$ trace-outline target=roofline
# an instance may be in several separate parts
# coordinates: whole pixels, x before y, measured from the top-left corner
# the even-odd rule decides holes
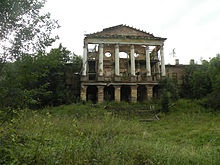
[[[115,35],[107,36],[109,35],[104,36],[103,34],[103,36],[95,35],[90,36],[92,35],[86,35],[85,39],[96,38],[100,38],[107,39],[105,38],[112,39],[120,38],[129,39],[143,39],[156,40],[160,40],[164,41],[168,39],[166,38],[158,37],[154,37],[140,36],[136,36],[122,35]]]
[[[156,37],[151,33],[145,31],[132,27],[131,27],[127,25],[121,24],[119,25],[114,26],[106,28],[105,27],[102,31],[94,32],[96,33],[85,34],[85,37],[88,38],[114,38],[121,37],[130,38],[135,37],[136,39],[140,38],[141,39],[160,39],[164,41],[168,38]],[[145,33],[151,36],[147,37],[148,36],[132,36],[126,35],[128,36],[120,35],[115,35],[103,36],[99,36],[98,33],[100,33],[106,30],[110,30],[121,26],[123,27],[127,27],[140,32]]]

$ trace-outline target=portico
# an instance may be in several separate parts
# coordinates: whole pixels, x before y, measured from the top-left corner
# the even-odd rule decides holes
[[[108,28],[107,28],[100,32],[86,35],[84,40],[83,63],[83,68],[81,82],[82,89],[81,92],[81,100],[90,100],[84,97],[88,95],[83,93],[88,91],[84,89],[90,86],[96,86],[98,90],[97,97],[97,102],[107,101],[104,90],[105,87],[111,85],[114,95],[114,101],[121,101],[128,96],[127,100],[133,102],[138,101],[138,87],[142,86],[146,87],[146,97],[148,100],[152,98],[153,94],[152,90],[155,85],[158,85],[158,81],[163,77],[166,76],[165,71],[164,53],[163,48],[165,38],[156,37],[149,33],[124,25],[120,25]],[[127,96],[121,96],[122,89]]]

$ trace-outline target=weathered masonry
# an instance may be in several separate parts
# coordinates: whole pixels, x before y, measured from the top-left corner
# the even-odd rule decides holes
[[[89,100],[100,103],[104,101],[128,101],[133,102],[149,100],[153,97],[157,97],[158,93],[158,83],[161,78],[162,77],[166,76],[165,67],[163,45],[166,38],[156,37],[152,34],[148,33],[126,25],[120,25],[108,28],[107,28],[102,31],[91,34],[87,34],[84,39],[83,68],[81,79],[81,99],[87,101]]]

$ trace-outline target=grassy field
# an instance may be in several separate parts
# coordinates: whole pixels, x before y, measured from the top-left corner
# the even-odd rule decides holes
[[[159,113],[156,117],[150,113],[137,113],[135,112],[148,106],[144,104],[126,104],[128,103],[105,105],[78,104],[72,105],[55,107],[37,111],[21,110],[18,112],[10,113],[16,116],[12,118],[6,117],[11,120],[3,122],[0,127],[0,164],[110,164],[115,165],[120,164],[171,164],[169,165],[179,164],[220,165],[220,113],[209,112],[191,101],[181,100],[173,106],[168,114]],[[1,117],[4,114],[2,110]]]

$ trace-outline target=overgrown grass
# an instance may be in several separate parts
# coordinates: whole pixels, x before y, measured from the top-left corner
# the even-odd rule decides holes
[[[145,116],[135,115],[135,113],[130,113],[131,117],[124,117],[124,113],[113,113],[107,108],[125,111],[125,109],[135,111],[144,107],[139,104],[134,105],[126,103],[118,104],[114,103],[110,104],[93,105],[89,104],[84,105],[80,104],[50,108],[39,111],[34,111],[26,110],[20,111],[18,117],[4,123],[0,128],[0,156],[0,164],[115,164],[179,164],[219,164],[220,160],[220,114],[215,113],[207,113],[204,109],[193,102],[185,100],[181,100],[173,106],[169,114],[159,114],[160,120],[156,120],[151,122],[140,122],[140,118],[148,118],[153,116],[144,113]]]

